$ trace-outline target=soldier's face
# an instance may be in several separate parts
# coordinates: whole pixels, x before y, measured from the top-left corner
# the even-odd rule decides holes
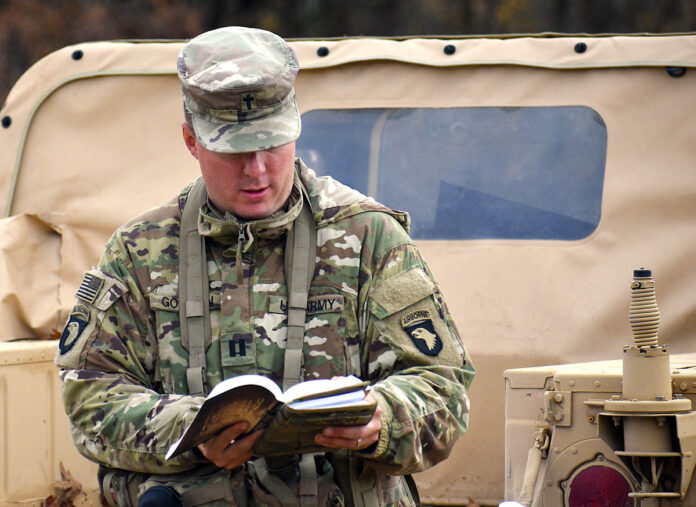
[[[279,210],[289,197],[292,187],[294,176],[295,142],[283,146],[265,151],[231,154],[212,152],[203,147],[184,123],[183,125],[184,140],[191,154],[198,160],[210,199],[219,210],[229,212],[242,219],[258,219],[266,217]]]

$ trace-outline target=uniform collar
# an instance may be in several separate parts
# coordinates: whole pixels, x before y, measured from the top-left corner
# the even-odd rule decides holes
[[[208,199],[201,207],[198,220],[198,230],[200,235],[212,238],[220,242],[232,244],[237,243],[242,235],[246,236],[242,246],[244,251],[248,250],[256,237],[271,239],[279,237],[286,234],[299,214],[303,204],[303,193],[301,183],[297,172],[295,172],[293,186],[289,199],[284,207],[272,215],[258,220],[243,221],[229,213],[223,214],[213,206]],[[241,235],[239,229],[243,229]]]

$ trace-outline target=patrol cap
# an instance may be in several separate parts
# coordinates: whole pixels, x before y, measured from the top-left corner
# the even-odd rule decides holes
[[[179,53],[177,65],[185,106],[192,114],[195,135],[205,148],[214,152],[235,153],[266,150],[290,143],[299,137],[301,125],[299,112],[296,104],[293,86],[299,65],[293,50],[282,38],[268,31],[244,27],[224,27],[201,34],[185,44]]]

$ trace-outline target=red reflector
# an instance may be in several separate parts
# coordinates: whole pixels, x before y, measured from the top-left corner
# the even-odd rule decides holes
[[[624,476],[615,469],[603,466],[592,466],[583,470],[574,477],[570,486],[569,507],[633,507],[633,501],[628,495],[632,490],[630,485]]]

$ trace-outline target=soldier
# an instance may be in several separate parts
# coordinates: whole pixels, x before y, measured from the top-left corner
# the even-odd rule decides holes
[[[293,87],[299,64],[290,46],[274,34],[256,29],[229,27],[205,33],[184,44],[177,62],[183,93],[185,121],[182,125],[184,143],[199,163],[203,176],[166,204],[148,211],[118,229],[109,241],[98,266],[85,274],[62,336],[56,361],[63,381],[63,395],[74,441],[81,453],[100,464],[99,477],[105,500],[111,505],[414,505],[418,498],[409,475],[443,461],[468,425],[468,390],[475,372],[431,273],[408,234],[409,215],[389,209],[330,178],[319,178],[295,156],[295,143],[301,128]],[[235,424],[193,450],[166,461],[167,448],[179,438],[210,389],[225,378],[248,373],[262,374],[286,387],[301,380],[354,374],[370,383],[369,397],[378,403],[371,421],[367,425],[325,428],[315,440],[331,452],[287,457],[277,460],[254,458],[251,449],[263,430],[251,431],[246,422]]]

